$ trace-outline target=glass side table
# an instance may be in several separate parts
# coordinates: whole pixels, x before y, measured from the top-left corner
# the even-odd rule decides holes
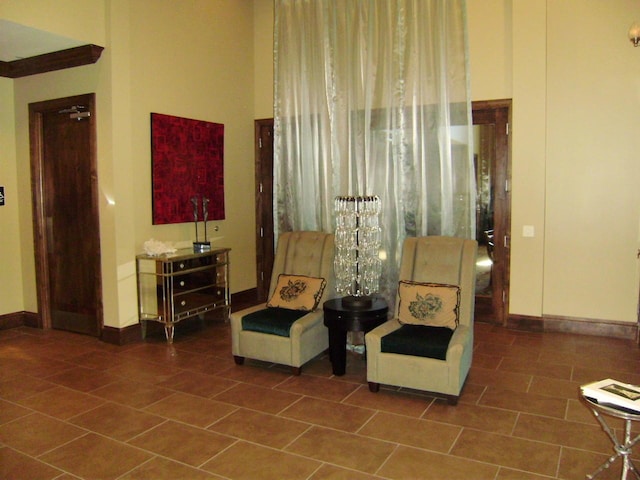
[[[628,409],[616,408],[612,406],[600,404],[581,393],[581,396],[594,415],[613,444],[614,454],[593,473],[586,476],[589,479],[593,479],[602,472],[610,467],[619,456],[622,460],[621,480],[632,478],[640,479],[640,473],[631,460],[632,447],[640,440],[640,434],[632,439],[631,434],[632,421],[640,421],[640,413],[634,413]],[[618,440],[617,436],[608,425],[602,415],[618,418],[624,420],[624,431],[622,441]],[[628,477],[631,472],[634,476]]]

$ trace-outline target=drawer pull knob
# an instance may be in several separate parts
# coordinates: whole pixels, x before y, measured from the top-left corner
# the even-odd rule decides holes
[[[186,305],[186,301],[184,300],[181,301],[181,306],[185,306]]]
[[[184,263],[180,263],[179,266],[179,268],[183,269],[185,266],[185,264]]]
[[[185,282],[184,281],[180,281],[180,286],[184,287],[185,286]]]

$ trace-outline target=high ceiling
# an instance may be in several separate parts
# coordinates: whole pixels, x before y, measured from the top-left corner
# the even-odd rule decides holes
[[[0,19],[0,61],[8,62],[12,61],[67,49],[80,46],[86,43],[73,39],[61,36],[5,20]]]

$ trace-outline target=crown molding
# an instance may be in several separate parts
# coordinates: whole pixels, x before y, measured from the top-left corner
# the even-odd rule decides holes
[[[53,71],[96,63],[100,57],[104,47],[90,44],[64,50],[7,62],[0,61],[0,77],[16,78]]]

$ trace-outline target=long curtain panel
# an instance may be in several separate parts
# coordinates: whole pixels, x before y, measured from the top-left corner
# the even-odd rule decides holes
[[[334,197],[341,195],[376,195],[381,199],[382,259],[381,293],[391,301],[395,295],[402,244],[406,236],[445,235],[475,238],[475,195],[466,24],[466,4],[463,0],[275,0],[274,49],[274,201],[276,233],[294,230],[335,231]]]

